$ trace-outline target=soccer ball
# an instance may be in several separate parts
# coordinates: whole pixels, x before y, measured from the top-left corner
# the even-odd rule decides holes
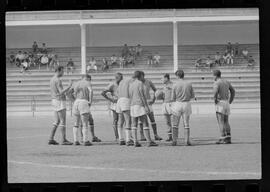
[[[163,91],[159,90],[158,89],[155,93],[155,96],[157,100],[163,100],[164,99],[164,95]]]

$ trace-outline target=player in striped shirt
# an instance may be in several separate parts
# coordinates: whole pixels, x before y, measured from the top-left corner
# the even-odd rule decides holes
[[[117,94],[117,89],[119,84],[123,78],[123,77],[122,73],[116,73],[115,76],[115,81],[109,84],[105,90],[103,91],[102,91],[101,95],[110,102],[110,110],[112,111],[113,117],[113,128],[116,140],[120,139],[119,138],[118,129],[118,123],[119,119],[117,111],[116,113]],[[120,130],[120,131],[123,130],[123,125],[124,121],[123,117],[121,118],[122,122],[119,122]],[[120,115],[123,115],[121,112]],[[122,140],[123,142],[123,138],[121,138]],[[110,93],[110,95],[107,94]]]
[[[181,116],[183,118],[184,126],[184,130],[185,144],[186,146],[191,145],[189,137],[190,137],[190,129],[189,122],[191,113],[192,113],[190,100],[195,97],[193,89],[192,84],[184,79],[184,71],[182,70],[177,70],[175,73],[177,80],[174,84],[172,88],[171,101],[173,102],[171,108],[173,124],[172,129],[172,145],[175,146],[177,145],[178,133],[178,129]]]
[[[214,81],[214,99],[216,111],[216,116],[220,130],[221,135],[220,139],[215,143],[220,144],[230,144],[231,142],[231,130],[229,122],[230,108],[230,104],[234,101],[235,91],[232,85],[226,80],[222,78],[221,79],[221,74],[220,70],[215,70],[213,71]]]
[[[147,114],[151,112],[150,111],[146,97],[144,91],[144,86],[142,82],[143,77],[143,73],[140,71],[135,71],[133,76],[134,80],[130,85],[129,88],[129,92],[131,105],[130,110],[132,125],[132,131],[134,138],[134,145],[135,147],[139,147],[142,145],[138,142],[137,135],[138,120],[140,120],[143,125],[143,130],[145,134],[148,144],[149,148],[151,146],[157,146],[157,144],[151,140],[149,126],[147,118]]]

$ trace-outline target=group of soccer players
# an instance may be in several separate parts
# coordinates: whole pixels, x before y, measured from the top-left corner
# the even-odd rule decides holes
[[[179,69],[175,73],[177,80],[173,83],[170,79],[170,74],[163,74],[163,83],[164,85],[162,90],[157,90],[153,83],[148,79],[146,79],[143,71],[135,71],[132,78],[123,77],[121,73],[115,73],[115,81],[109,84],[107,88],[102,91],[101,95],[110,102],[110,109],[113,115],[113,121],[112,125],[116,140],[122,145],[141,147],[140,141],[147,141],[147,147],[159,145],[151,139],[149,120],[154,134],[154,140],[162,140],[157,131],[157,127],[152,106],[156,99],[163,100],[162,107],[162,113],[168,129],[168,138],[166,141],[171,142],[173,147],[177,145],[179,123],[182,116],[184,127],[184,144],[187,146],[191,145],[190,138],[190,129],[189,122],[192,111],[190,100],[196,99],[191,83],[185,80],[184,75],[184,71]],[[62,145],[83,145],[88,146],[92,145],[89,136],[89,130],[92,136],[92,142],[100,142],[101,140],[95,136],[94,129],[94,121],[90,111],[93,99],[93,91],[91,83],[91,76],[87,74],[82,75],[82,79],[74,83],[70,82],[67,88],[63,88],[61,78],[64,72],[64,68],[60,66],[56,68],[55,73],[50,82],[53,109],[54,113],[55,121],[52,128],[48,144],[53,145],[60,144],[53,139],[58,125],[61,129],[62,137]],[[231,143],[231,138],[229,121],[230,105],[234,101],[235,90],[228,81],[221,78],[221,73],[218,69],[213,71],[214,81],[214,100],[216,108],[216,115],[221,134],[217,144],[227,144]],[[66,139],[66,96],[74,103],[72,108],[74,117],[73,135],[74,143],[71,142]],[[151,97],[150,90],[154,90],[154,96]],[[140,135],[140,140],[138,137],[138,128]]]

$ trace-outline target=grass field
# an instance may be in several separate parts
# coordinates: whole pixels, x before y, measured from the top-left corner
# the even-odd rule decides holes
[[[228,145],[216,145],[215,142],[219,135],[216,120],[214,114],[206,115],[193,115],[191,118],[191,134],[193,146],[187,147],[183,145],[183,128],[181,124],[179,146],[173,147],[167,142],[163,141],[159,142],[159,147],[148,148],[143,142],[143,147],[139,148],[120,146],[115,142],[111,125],[112,118],[107,114],[101,115],[96,115],[93,113],[95,119],[96,129],[96,135],[101,138],[103,142],[88,147],[82,146],[51,146],[47,145],[48,136],[51,128],[52,120],[52,116],[39,116],[35,117],[25,116],[10,116],[7,120],[8,156],[8,181],[12,183],[21,182],[60,182],[125,181],[136,180],[140,181],[169,180],[185,180],[254,179],[259,179],[261,176],[261,139],[260,114],[232,114],[231,118],[232,136],[232,144]],[[165,123],[161,115],[156,117],[159,133],[164,139],[167,137]],[[68,115],[67,124],[67,133],[68,139],[72,141],[72,119]],[[57,131],[56,138],[59,142],[60,132]]]

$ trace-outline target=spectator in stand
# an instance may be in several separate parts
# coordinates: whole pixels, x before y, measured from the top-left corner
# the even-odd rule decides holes
[[[248,53],[249,53],[247,49],[245,47],[242,51],[242,56],[243,54],[244,59],[248,59]]]
[[[220,65],[221,67],[221,56],[219,52],[216,52],[215,59],[215,65]]]
[[[21,64],[25,57],[25,55],[21,52],[23,51],[19,51],[16,55],[15,58],[16,64],[19,68]]]
[[[128,64],[132,64],[134,67],[135,63],[135,59],[133,55],[131,54],[129,54],[126,59],[125,62],[126,67]]]
[[[10,64],[14,64],[16,59],[16,58],[13,52],[11,52],[11,53],[8,59],[9,59]]]
[[[129,48],[126,43],[125,45],[124,43],[124,46],[122,50],[122,55],[121,56],[125,58],[128,57],[129,53],[130,55]]]
[[[73,73],[75,68],[74,63],[72,59],[73,58],[70,58],[67,64],[67,74],[71,73],[69,72]]]
[[[234,55],[237,56],[239,55],[239,44],[240,43],[236,42],[234,48]]]
[[[32,46],[32,51],[35,55],[38,51],[38,46],[36,42],[35,40]]]
[[[120,68],[124,68],[125,62],[125,58],[121,56],[119,58],[119,62]]]
[[[142,48],[140,44],[138,44],[135,49],[136,57],[141,57],[143,49]]]
[[[196,69],[199,67],[203,66],[203,59],[199,57],[195,62],[195,65]]]
[[[231,42],[228,42],[227,46],[226,44],[226,52],[228,53],[232,53],[232,51],[233,51]]]
[[[50,66],[50,70],[51,70],[54,69],[52,70],[56,69],[56,67],[60,66],[60,63],[58,59],[58,55],[54,55],[51,60],[49,66]]]
[[[96,61],[94,57],[92,57],[89,61],[89,62],[86,69],[88,74],[89,73],[90,73],[91,70],[95,70],[95,72],[97,72],[97,68]]]
[[[44,43],[42,43],[42,47],[40,49],[40,53],[45,54],[47,54],[48,51],[47,50],[46,44]]]
[[[148,58],[147,63],[150,67],[151,66],[153,65],[153,55],[151,54],[147,56],[147,60]]]
[[[205,61],[206,66],[210,68],[211,69],[213,67],[214,63],[210,56],[209,55],[206,59],[206,63]]]
[[[109,68],[109,66],[107,58],[103,58],[102,61],[102,65],[103,63],[102,67],[102,71],[107,71]]]
[[[233,54],[229,52],[227,52],[226,54],[225,52],[225,57],[224,57],[226,64],[231,65],[233,64]]]
[[[117,57],[113,54],[110,59],[110,64],[111,66],[116,65],[118,65],[117,61]]]
[[[28,59],[29,69],[33,64],[33,66],[37,66],[36,65],[34,58],[34,54],[33,53],[28,55]]]
[[[250,55],[248,59],[248,65],[246,66],[253,68],[254,67],[256,63],[253,57]]]
[[[42,66],[43,65],[47,65],[48,68],[49,63],[49,59],[47,55],[45,53],[41,58],[40,62]]]
[[[21,67],[22,65],[22,68],[21,73],[25,73],[29,68],[29,65],[26,59],[22,60]]]
[[[158,65],[160,62],[160,58],[161,58],[159,54],[156,52],[156,53],[153,57],[153,63],[154,65]]]

